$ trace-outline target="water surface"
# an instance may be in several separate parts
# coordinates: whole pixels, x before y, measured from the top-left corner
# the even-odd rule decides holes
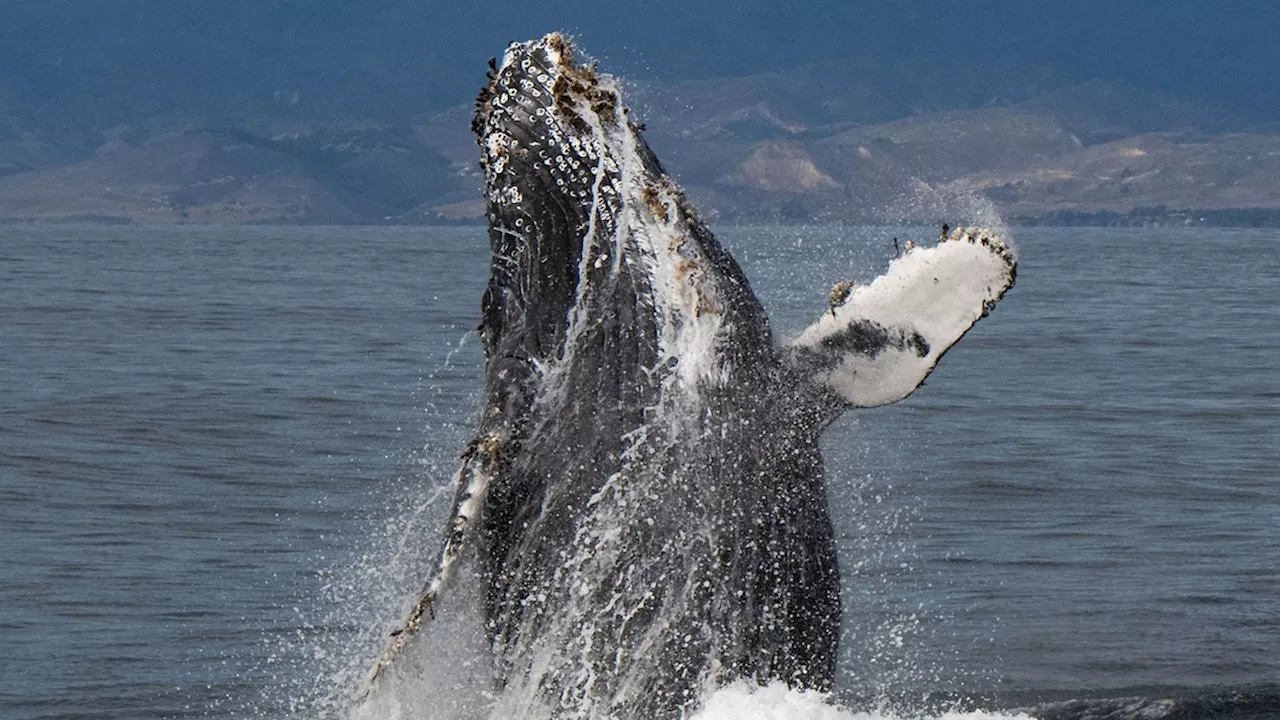
[[[434,489],[444,482],[474,420],[481,359],[472,336],[488,262],[483,229],[391,228],[10,228],[0,244],[0,689],[0,714],[7,718],[314,717],[340,696],[426,572],[412,560],[436,542]],[[924,387],[904,403],[842,419],[824,438],[846,587],[842,691],[847,698],[960,693],[1000,704],[1129,694],[1206,696],[1225,687],[1274,697],[1280,673],[1280,241],[1274,231],[1026,229],[1015,233],[1021,256],[1018,284],[993,313],[949,353]],[[829,285],[846,277],[868,279],[886,265],[897,229],[730,228],[720,231],[772,311],[778,336],[794,334],[821,311]]]

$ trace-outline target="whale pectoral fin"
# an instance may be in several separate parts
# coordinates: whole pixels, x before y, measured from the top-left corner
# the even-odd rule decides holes
[[[444,530],[443,546],[434,572],[424,585],[401,626],[390,633],[386,648],[370,670],[359,692],[359,700],[367,698],[384,673],[404,650],[426,620],[434,619],[436,603],[441,592],[445,590],[455,574],[457,566],[474,532],[488,495],[488,490],[501,448],[500,436],[496,432],[480,436],[471,442],[463,456],[461,465],[453,481],[455,496],[451,513]]]
[[[892,261],[887,272],[868,285],[831,293],[835,305],[782,350],[785,363],[856,407],[872,407],[891,403],[907,397],[925,380],[941,356],[990,310],[1016,280],[1016,259],[1009,244],[987,229],[959,228],[943,236],[936,247],[909,246],[905,253]]]

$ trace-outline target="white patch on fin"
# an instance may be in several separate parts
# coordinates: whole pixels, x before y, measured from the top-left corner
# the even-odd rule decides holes
[[[843,303],[832,307],[784,349],[788,362],[856,407],[874,407],[903,399],[922,383],[944,353],[983,317],[1015,282],[1016,258],[1010,246],[992,231],[981,228],[959,228],[944,236],[935,247],[911,246],[890,264],[888,271],[868,285],[853,289]]]
[[[359,701],[365,701],[376,687],[383,674],[404,650],[426,620],[434,619],[436,604],[456,573],[457,564],[475,530],[478,520],[484,509],[490,483],[501,446],[501,437],[496,433],[474,439],[463,455],[462,463],[453,480],[455,495],[453,509],[445,528],[444,540],[435,572],[422,589],[400,628],[390,634],[386,647],[367,675],[358,694]]]

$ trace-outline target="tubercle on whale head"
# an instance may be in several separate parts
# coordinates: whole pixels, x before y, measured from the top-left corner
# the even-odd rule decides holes
[[[614,207],[595,201],[600,187],[600,165],[606,159],[590,137],[592,119],[584,118],[574,93],[599,85],[593,69],[576,63],[571,41],[557,32],[538,41],[510,44],[501,63],[492,63],[488,83],[479,94],[472,124],[480,148],[493,256],[489,286],[485,294],[481,329],[489,357],[524,358],[536,363],[554,358],[565,341],[567,316],[575,301],[582,259],[582,229],[593,222],[611,223]]]
[[[569,113],[576,129],[585,132],[587,128],[572,105],[572,95],[584,97],[591,101],[590,107],[600,119],[611,124],[618,119],[620,109],[616,93],[602,87],[595,62],[577,63],[573,42],[560,32],[554,32],[537,41],[517,42],[510,44],[500,65],[491,60],[487,84],[480,92],[476,101],[476,110],[470,127],[483,147],[485,143],[486,125],[494,105],[492,101],[500,95],[501,75],[515,71],[543,71],[547,77],[555,76],[550,89],[558,110]]]
[[[489,358],[525,358],[532,369],[561,358],[577,326],[602,320],[602,315],[633,299],[636,306],[623,312],[641,319],[642,353],[656,352],[654,346],[677,336],[698,338],[708,346],[720,343],[719,329],[768,337],[767,320],[736,263],[718,244],[640,135],[640,127],[630,120],[616,80],[578,58],[570,39],[554,32],[539,40],[509,45],[501,63],[494,63],[488,84],[480,93],[472,126],[481,150],[492,251],[490,284],[483,305],[482,335]],[[686,378],[718,376],[713,367],[694,370],[691,358],[680,366]],[[622,288],[609,304],[589,296],[609,287]],[[681,335],[681,330],[702,323],[697,332]],[[736,347],[760,347],[760,343],[738,343]]]

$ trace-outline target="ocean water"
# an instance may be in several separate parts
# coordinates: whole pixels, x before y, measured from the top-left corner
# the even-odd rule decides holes
[[[438,538],[443,486],[474,423],[481,361],[473,329],[488,265],[484,230],[476,228],[0,227],[0,718],[343,718],[364,673],[428,572]],[[840,538],[846,609],[837,711],[794,693],[732,689],[712,697],[704,718],[905,717],[1027,712],[1043,717],[1280,717],[1280,235],[1271,230],[1027,228],[1013,232],[1020,254],[1018,286],[944,358],[925,386],[899,405],[847,415],[824,436],[832,508]],[[824,308],[826,289],[845,277],[868,279],[887,264],[894,236],[919,239],[933,231],[897,228],[725,228],[718,233],[744,266],[782,338],[797,332]]]

